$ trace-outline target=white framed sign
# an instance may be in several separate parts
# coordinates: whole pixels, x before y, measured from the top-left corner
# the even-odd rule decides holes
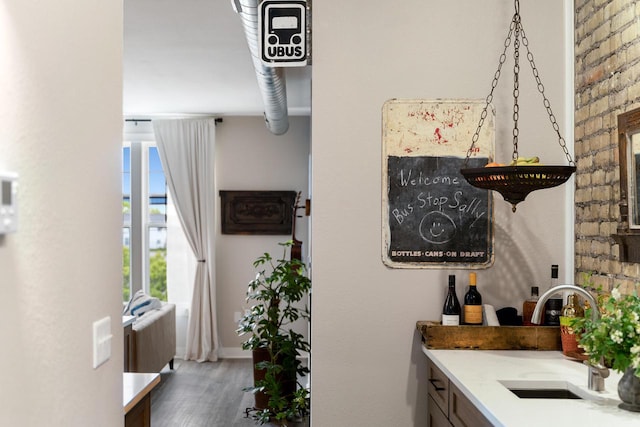
[[[471,186],[462,176],[460,169],[464,167],[482,167],[492,160],[494,151],[495,116],[493,108],[488,108],[486,119],[466,166],[465,161],[481,115],[486,104],[480,100],[405,100],[391,99],[383,105],[382,143],[383,151],[382,177],[383,261],[390,268],[487,268],[493,264],[493,192]]]

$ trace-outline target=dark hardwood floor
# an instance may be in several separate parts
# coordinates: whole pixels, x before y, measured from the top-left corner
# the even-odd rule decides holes
[[[173,372],[166,367],[161,373],[161,382],[152,392],[151,427],[251,427],[259,425],[253,419],[246,417],[246,409],[253,407],[253,394],[241,390],[245,387],[253,385],[251,359],[223,359],[217,362],[200,363],[192,361],[176,360]],[[308,425],[308,422],[290,425],[301,426]]]

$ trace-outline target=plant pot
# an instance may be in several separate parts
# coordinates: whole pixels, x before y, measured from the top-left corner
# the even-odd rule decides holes
[[[265,348],[260,348],[252,351],[253,365],[253,369],[254,385],[260,381],[264,380],[266,374],[265,370],[261,370],[256,368],[256,364],[261,362],[270,360],[269,351]],[[263,392],[259,391],[254,394],[255,404],[255,408],[260,410],[267,409],[269,397]]]
[[[265,380],[266,370],[264,369],[257,369],[256,365],[261,362],[270,361],[271,357],[268,348],[259,348],[252,351],[254,384],[255,385],[260,381]],[[281,388],[283,396],[293,396],[297,386],[295,371],[291,372],[284,371],[276,376],[277,381],[281,384]],[[260,410],[269,409],[269,400],[270,396],[264,392],[260,391],[255,393],[255,408]],[[282,364],[281,359],[276,363]]]
[[[635,412],[640,412],[640,378],[635,375],[635,368],[627,368],[623,376],[618,383],[618,394],[622,401],[619,405],[620,408]]]

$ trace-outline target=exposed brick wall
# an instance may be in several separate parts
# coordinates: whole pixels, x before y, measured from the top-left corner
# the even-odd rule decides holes
[[[608,290],[620,284],[628,290],[640,280],[640,265],[619,262],[619,246],[610,236],[616,232],[619,219],[619,161],[617,137],[617,115],[640,106],[640,4],[632,0],[575,0],[575,95],[576,109],[575,113],[576,203],[575,233],[576,237],[576,283],[582,283],[585,273],[591,273],[594,284]]]

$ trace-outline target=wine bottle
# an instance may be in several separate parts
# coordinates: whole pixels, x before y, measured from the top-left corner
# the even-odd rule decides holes
[[[470,325],[482,325],[483,320],[482,311],[482,298],[477,289],[476,278],[476,273],[469,273],[469,289],[464,297],[464,323]]]
[[[551,266],[551,278],[550,287],[554,287],[558,285],[559,277],[559,266],[555,264]]]
[[[548,299],[545,305],[545,319],[544,324],[547,326],[560,326],[560,317],[563,305],[563,300],[560,296]],[[559,279],[559,270],[558,265],[551,265],[551,276],[550,289],[558,285]]]
[[[461,307],[458,299],[456,294],[455,285],[455,275],[449,275],[448,292],[443,306],[442,315],[442,325],[459,325],[460,323]]]
[[[539,298],[539,286],[531,286],[531,297],[527,300],[524,301],[523,306],[523,326],[532,326],[531,319]]]

